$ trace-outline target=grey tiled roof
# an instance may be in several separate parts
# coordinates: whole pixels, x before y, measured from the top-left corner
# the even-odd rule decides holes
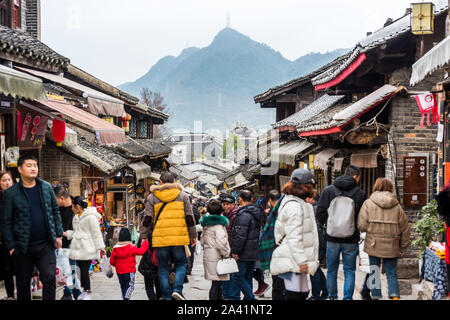
[[[115,151],[119,153],[124,157],[128,159],[140,159],[145,157],[149,152],[149,150],[145,147],[138,143],[134,140],[128,136],[127,137],[127,141],[126,143],[122,143],[109,146],[105,146],[105,148],[108,148]]]
[[[345,95],[330,96],[326,94],[321,97],[303,109],[289,117],[273,125],[274,128],[278,128],[286,126],[294,126],[296,127],[312,118],[316,115],[321,113],[331,107],[335,105],[345,97]]]
[[[59,54],[40,41],[36,39],[27,33],[19,30],[14,30],[0,25],[0,50],[7,53],[19,56],[23,56],[29,59],[36,60],[40,62],[65,68],[71,60]]]
[[[410,31],[411,29],[411,14],[407,14],[388,25],[359,41],[348,58],[343,60],[339,63],[334,65],[329,69],[313,78],[312,81],[313,85],[317,85],[327,83],[335,78],[363,53],[368,51],[402,35]],[[448,0],[434,0],[435,8],[435,15],[439,15],[448,10]]]
[[[319,114],[318,114],[309,120],[303,123],[299,124],[297,128],[299,132],[306,132],[322,130],[335,127],[340,123],[336,122],[333,118],[334,116],[352,104],[347,105],[340,105],[334,106]]]
[[[172,153],[172,149],[166,142],[154,140],[146,139],[136,139],[136,140],[139,144],[143,146],[149,151],[148,155],[152,158],[157,158],[168,155]]]
[[[274,87],[270,89],[264,93],[256,96],[254,98],[255,103],[261,103],[266,101],[270,99],[274,96],[279,95],[292,89],[306,82],[311,81],[311,79],[329,69],[333,66],[338,64],[345,59],[351,55],[351,51],[343,56],[337,58],[331,62],[316,70],[308,74],[292,80],[284,84]]]

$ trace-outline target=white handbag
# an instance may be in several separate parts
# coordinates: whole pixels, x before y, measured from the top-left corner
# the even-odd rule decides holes
[[[229,274],[236,273],[239,271],[238,266],[234,258],[225,258],[218,261],[216,269],[218,275],[225,275]]]

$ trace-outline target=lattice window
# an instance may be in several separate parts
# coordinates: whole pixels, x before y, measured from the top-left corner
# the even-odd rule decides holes
[[[129,136],[133,138],[136,138],[137,136],[137,123],[136,119],[131,119],[129,125]]]
[[[148,126],[147,121],[140,121],[139,123],[138,132],[139,138],[142,138],[147,139],[148,137]]]

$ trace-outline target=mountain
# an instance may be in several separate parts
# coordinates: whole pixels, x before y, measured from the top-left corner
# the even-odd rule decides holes
[[[253,97],[275,86],[306,74],[331,61],[347,51],[342,49],[323,54],[319,53],[311,53],[294,61],[287,60],[278,52],[266,45],[257,42],[231,28],[226,28],[218,33],[211,44],[204,48],[186,48],[178,57],[168,56],[161,59],[143,76],[135,81],[122,84],[119,88],[140,98],[140,88],[147,87],[154,91],[159,91],[164,97],[171,115],[168,125],[173,129],[183,128],[193,130],[195,120],[202,120],[202,130],[217,128],[222,131],[228,128],[233,128],[239,122],[256,129],[261,128],[269,128],[275,118],[275,111],[263,109],[254,103]]]

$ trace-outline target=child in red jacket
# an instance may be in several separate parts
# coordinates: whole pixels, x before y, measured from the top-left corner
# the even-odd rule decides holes
[[[121,228],[119,235],[119,241],[112,251],[110,259],[110,264],[116,268],[116,272],[120,283],[122,294],[124,300],[130,300],[134,287],[136,267],[136,262],[135,255],[143,255],[148,250],[149,244],[147,241],[143,241],[141,247],[138,248],[132,244],[130,231],[126,228]]]

